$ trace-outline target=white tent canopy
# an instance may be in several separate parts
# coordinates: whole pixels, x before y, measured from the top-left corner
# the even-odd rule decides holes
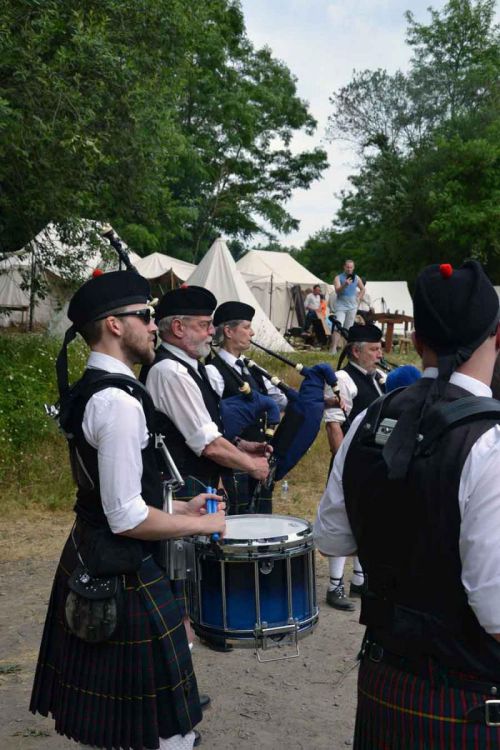
[[[413,316],[413,303],[406,281],[372,281],[368,280],[366,286],[366,293],[370,296],[371,305],[374,309],[376,313],[386,312],[403,314]]]
[[[34,307],[34,323],[45,326],[52,323],[71,294],[72,282],[81,281],[89,277],[96,268],[110,270],[118,266],[118,258],[106,240],[102,240],[102,250],[97,250],[84,239],[85,233],[90,231],[99,235],[101,225],[97,222],[83,219],[80,223],[83,238],[77,247],[65,243],[52,223],[48,225],[22,250],[12,254],[0,261],[0,314],[0,327],[15,323],[20,323],[27,318],[30,300],[29,285],[30,269],[34,257],[37,271],[46,287],[46,295],[44,299],[37,298]],[[141,259],[133,252],[128,251],[129,258],[134,265]],[[76,258],[80,259],[79,268],[75,278],[74,262]],[[50,252],[50,259],[44,255],[48,248]],[[25,308],[18,311],[12,308]]]
[[[137,260],[134,264],[141,275],[150,280],[157,279],[168,274],[173,274],[180,282],[184,282],[192,274],[196,267],[194,264],[157,252],[151,254]]]
[[[320,285],[324,294],[328,295],[331,288],[326,283],[306,269],[288,253],[268,251],[251,250],[236,264],[244,279],[263,309],[276,327],[283,331],[292,326],[297,325],[297,320],[291,294],[291,288],[296,285],[300,286],[303,291],[316,285]]]
[[[259,303],[243,279],[223,239],[219,238],[213,244],[198,266],[187,280],[188,284],[197,285],[207,288],[216,296],[218,304],[228,301],[237,300],[248,304],[254,307],[256,311],[252,324],[256,341],[276,351],[285,351],[290,352],[294,350],[273,325],[261,307]]]

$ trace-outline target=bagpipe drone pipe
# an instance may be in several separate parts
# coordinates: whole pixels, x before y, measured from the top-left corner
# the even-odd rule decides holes
[[[337,378],[333,369],[329,364],[323,363],[307,367],[301,364],[297,364],[253,342],[253,345],[291,366],[299,372],[303,379],[298,391],[286,385],[277,378],[272,376],[251,360],[246,361],[251,372],[253,367],[257,368],[275,385],[281,388],[286,394],[288,401],[284,416],[270,441],[273,451],[270,461],[271,465],[270,478],[266,484],[282,478],[296,465],[311,446],[319,432],[325,407],[324,400],[324,392],[325,384],[331,386],[336,392]]]

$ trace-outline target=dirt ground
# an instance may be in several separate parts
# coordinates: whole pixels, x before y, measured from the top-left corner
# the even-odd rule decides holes
[[[198,729],[202,732],[202,747],[209,750],[337,750],[352,745],[357,671],[355,657],[360,645],[362,629],[358,623],[359,603],[355,612],[341,613],[324,605],[327,577],[326,563],[319,557],[317,569],[318,598],[321,608],[319,622],[315,632],[301,641],[299,658],[260,664],[251,649],[237,649],[227,654],[214,653],[196,642],[194,660],[200,691],[210,693],[212,703]],[[2,708],[0,722],[0,750],[63,750],[77,747],[74,742],[60,737],[53,731],[52,720],[30,714],[28,708],[32,680],[52,577],[60,550],[71,523],[70,515],[29,514],[15,520],[3,521],[0,527],[1,551],[0,570],[0,699]]]

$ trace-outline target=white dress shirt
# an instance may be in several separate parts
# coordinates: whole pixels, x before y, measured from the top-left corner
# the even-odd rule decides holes
[[[499,540],[500,518],[500,425],[495,425],[481,436],[474,444],[465,462],[460,479],[458,502],[461,519],[459,545],[462,568],[461,578],[469,603],[482,627],[489,633],[500,634],[500,547]],[[343,468],[347,451],[365,413],[357,415],[336,456],[326,489],[321,499],[314,527],[314,536],[317,547],[327,556],[345,556],[357,553],[356,544],[346,512],[342,481]],[[483,383],[461,373],[453,373],[449,381],[477,396],[491,396],[491,389]],[[436,378],[437,368],[426,368],[422,377]]]
[[[148,508],[141,494],[141,481],[143,470],[141,450],[145,448],[149,439],[145,416],[140,401],[122,389],[110,387],[96,393],[87,402],[83,417],[82,428],[86,441],[97,450],[100,490],[103,509],[111,529],[115,533],[126,531],[135,527],[145,520],[148,514]],[[97,352],[91,352],[87,362],[87,368],[106,370],[106,372],[123,374],[135,378],[134,374],[125,364],[111,356]]]
[[[221,436],[217,424],[213,422],[205,404],[199,387],[189,373],[188,369],[178,362],[171,359],[162,359],[149,370],[146,386],[157,409],[169,417],[183,436],[188,446],[196,455],[200,456],[207,445]],[[170,344],[162,343],[161,345],[198,371],[198,361],[179,348]]]
[[[357,387],[350,375],[345,370],[341,369],[336,372],[339,387],[340,395],[344,403],[344,411],[338,407],[329,408],[324,410],[324,419],[325,423],[332,422],[343,424],[346,418],[346,414],[349,415],[352,409],[354,400],[358,393]],[[333,397],[333,389],[329,386],[325,386],[325,398]],[[383,392],[376,378],[372,379],[376,389],[381,396]],[[366,375],[367,371],[351,361],[351,364],[355,367],[362,373]],[[385,373],[377,369],[379,377],[385,378]]]
[[[287,404],[287,397],[281,390],[272,384],[270,380],[264,377],[263,380],[267,395],[271,397],[279,407],[280,411],[284,411]],[[213,365],[207,365],[206,370],[207,374],[214,389],[221,397],[225,386],[223,377],[219,370]],[[242,371],[238,365],[236,365],[237,357],[221,347],[218,353],[223,360],[239,374],[241,375]],[[242,370],[246,375],[252,375],[245,365]]]

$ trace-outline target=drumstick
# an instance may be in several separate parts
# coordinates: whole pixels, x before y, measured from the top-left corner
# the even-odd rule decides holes
[[[206,505],[207,513],[211,514],[212,513],[216,513],[218,510],[218,501],[211,498],[207,498]],[[206,492],[210,494],[216,494],[216,489],[209,486],[206,488]],[[217,542],[220,538],[220,534],[217,532],[211,535],[212,540]]]

